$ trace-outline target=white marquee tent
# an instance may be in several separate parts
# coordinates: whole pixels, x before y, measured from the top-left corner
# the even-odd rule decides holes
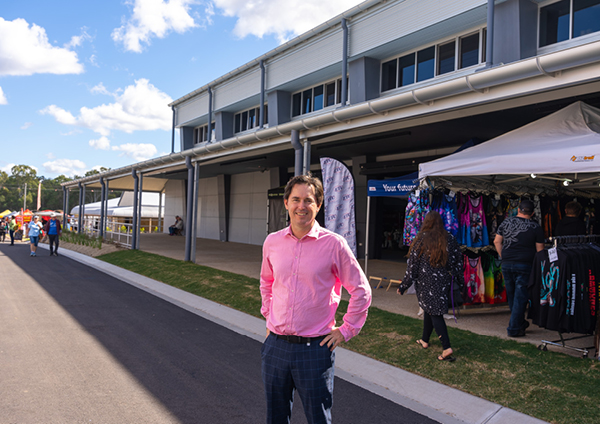
[[[550,115],[488,141],[446,157],[422,164],[419,168],[419,176],[421,180],[428,177],[447,179],[452,182],[452,177],[468,177],[483,176],[473,180],[495,184],[509,183],[516,184],[527,184],[528,187],[557,185],[567,181],[574,188],[597,188],[600,180],[600,110],[581,102],[576,102]]]

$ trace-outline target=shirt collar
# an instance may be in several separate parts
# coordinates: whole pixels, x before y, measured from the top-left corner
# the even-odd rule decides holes
[[[316,220],[315,221],[311,229],[303,238],[310,237],[316,239],[318,239],[322,228]],[[292,231],[291,229],[291,225],[285,229],[285,235],[288,236],[288,235],[295,238],[295,236]]]

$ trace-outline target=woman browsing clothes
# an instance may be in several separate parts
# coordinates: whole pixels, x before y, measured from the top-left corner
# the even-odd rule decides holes
[[[424,350],[428,348],[431,334],[434,328],[441,341],[444,350],[437,360],[451,362],[455,360],[451,346],[445,321],[443,315],[448,312],[448,298],[452,284],[457,284],[462,289],[464,282],[462,263],[462,254],[455,238],[445,230],[443,221],[439,213],[432,211],[426,215],[420,230],[410,246],[405,277],[398,289],[398,294],[402,294],[414,283],[419,304],[424,312],[424,318],[422,338],[416,341]]]

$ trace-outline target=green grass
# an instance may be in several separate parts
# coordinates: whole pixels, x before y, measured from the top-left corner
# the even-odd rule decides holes
[[[532,344],[479,335],[464,330],[448,328],[457,360],[453,363],[441,363],[435,359],[441,352],[441,344],[432,338],[430,349],[424,350],[415,343],[422,331],[422,321],[372,307],[365,325],[359,336],[346,343],[344,347],[370,357],[546,421],[563,424],[597,423],[600,419],[600,362],[590,359],[584,359],[555,352],[541,352]],[[258,280],[243,276],[135,250],[127,250],[100,256],[102,260],[255,316],[260,317],[260,296]],[[348,303],[342,300],[337,317],[339,323]]]

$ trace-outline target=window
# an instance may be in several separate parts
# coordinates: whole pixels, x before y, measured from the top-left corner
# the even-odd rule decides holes
[[[437,65],[438,71],[438,76],[455,70],[455,43],[453,40],[452,42],[441,45],[438,46],[438,61]]]
[[[193,133],[194,140],[194,144],[196,144],[208,141],[208,124],[202,126],[194,128],[194,135]],[[216,136],[215,131],[215,124],[216,123],[212,122],[211,127],[211,134],[210,141],[214,141]]]
[[[461,69],[479,64],[479,34],[475,34],[460,38],[459,50],[459,69]]]
[[[486,29],[482,28],[476,32],[468,35],[457,37],[453,40],[438,44],[400,57],[396,59],[384,61],[381,65],[381,88],[382,92],[405,86],[430,79],[436,76],[477,65],[485,61],[485,43]]]
[[[292,95],[292,117],[309,113],[320,110],[326,107],[329,107],[341,102],[341,79],[323,84],[318,85]]]
[[[397,75],[398,61],[399,60],[395,59],[387,62],[382,65],[382,84],[381,91],[386,91],[397,87]]]
[[[234,133],[237,133],[253,129],[260,126],[260,107],[256,107],[251,109],[235,114],[234,119]],[[265,114],[264,123],[267,124],[268,122],[268,108],[266,104],[264,106],[264,116]]]
[[[399,58],[399,64],[400,86],[404,86],[415,83],[415,53]]]
[[[434,69],[435,47],[434,46],[417,52],[417,80],[418,82],[433,78],[434,74]]]
[[[314,95],[313,102],[313,110],[317,111],[323,109],[324,105],[324,94],[323,85],[319,85],[321,86],[314,87],[313,91]]]
[[[540,8],[539,19],[539,46],[542,47],[568,40],[592,33],[600,31],[600,0],[561,0]]]

